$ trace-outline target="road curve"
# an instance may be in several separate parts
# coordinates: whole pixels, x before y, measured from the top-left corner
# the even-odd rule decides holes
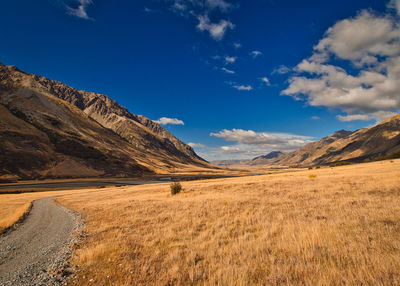
[[[0,237],[0,285],[55,285],[61,282],[52,274],[52,270],[61,268],[71,254],[70,244],[73,240],[73,233],[80,230],[82,224],[80,220],[80,216],[68,209],[54,202],[52,197],[34,201],[31,211],[25,221],[16,229]]]

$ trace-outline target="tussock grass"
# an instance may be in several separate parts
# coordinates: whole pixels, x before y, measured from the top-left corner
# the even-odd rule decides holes
[[[96,285],[280,285],[284,284],[305,285],[400,285],[400,159],[393,163],[381,162],[319,169],[311,171],[317,176],[310,181],[308,170],[295,172],[252,177],[189,182],[182,183],[184,190],[179,196],[171,196],[168,184],[159,185],[127,187],[59,198],[60,202],[82,213],[86,220],[87,239],[74,253],[73,262],[81,270],[71,284],[88,285],[91,278]]]

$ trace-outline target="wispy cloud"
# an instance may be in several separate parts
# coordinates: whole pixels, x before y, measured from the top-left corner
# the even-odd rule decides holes
[[[232,87],[240,91],[250,91],[254,88],[250,85],[233,85]]]
[[[224,67],[223,67],[220,69],[226,73],[231,74],[235,74],[235,71],[228,69]]]
[[[233,47],[236,49],[238,49],[242,47],[242,44],[238,42],[234,43],[233,42]]]
[[[311,119],[314,120],[320,120],[320,117],[318,116],[312,116]]]
[[[193,148],[207,148],[204,144],[198,143],[194,143],[191,142],[187,144]]]
[[[379,112],[375,112],[368,114],[361,114],[341,115],[336,115],[337,119],[343,122],[360,121],[364,121],[375,120],[378,122],[382,121],[397,114],[397,113],[389,111],[377,111]]]
[[[162,125],[184,125],[184,123],[183,121],[176,118],[172,118],[162,117],[161,118],[155,121],[153,122],[155,122]]]
[[[262,52],[257,50],[254,50],[250,52],[250,55],[254,58],[256,58],[264,54]]]
[[[66,4],[67,13],[70,15],[75,16],[79,18],[89,20],[93,20],[93,18],[89,17],[87,13],[87,10],[89,6],[93,3],[92,0],[76,0],[76,1],[78,5],[76,8],[71,7],[67,5]]]
[[[274,69],[271,74],[286,74],[290,72],[291,70],[290,68],[284,65],[280,65],[280,66]]]

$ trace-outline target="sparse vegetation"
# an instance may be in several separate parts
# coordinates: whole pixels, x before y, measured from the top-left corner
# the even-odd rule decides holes
[[[56,199],[62,203],[82,213],[85,218],[88,237],[75,252],[72,262],[80,269],[76,278],[71,281],[71,285],[88,285],[91,278],[96,285],[303,285],[396,285],[400,279],[400,188],[400,159],[393,163],[389,162],[353,165],[336,169],[324,168],[318,171],[318,180],[309,180],[307,170],[251,177],[186,182],[184,186],[192,190],[170,200],[170,184],[126,187],[89,194],[77,194]]]
[[[170,184],[170,188],[172,196],[173,195],[175,195],[181,192],[182,188],[181,184],[178,182],[174,182]]]
[[[339,161],[341,162],[337,162],[332,165],[329,166],[331,167],[335,167],[342,166],[351,165],[351,163],[347,161]]]
[[[308,178],[309,177],[311,179],[313,179],[317,177],[317,175],[315,174],[309,174]]]

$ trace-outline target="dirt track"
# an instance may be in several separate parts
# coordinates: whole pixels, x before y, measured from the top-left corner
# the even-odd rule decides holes
[[[62,281],[54,275],[54,270],[63,268],[71,253],[69,245],[74,239],[73,233],[80,230],[82,225],[79,215],[68,209],[57,204],[50,198],[34,200],[31,212],[23,224],[16,229],[7,234],[0,237],[0,285],[56,285],[61,283]]]

